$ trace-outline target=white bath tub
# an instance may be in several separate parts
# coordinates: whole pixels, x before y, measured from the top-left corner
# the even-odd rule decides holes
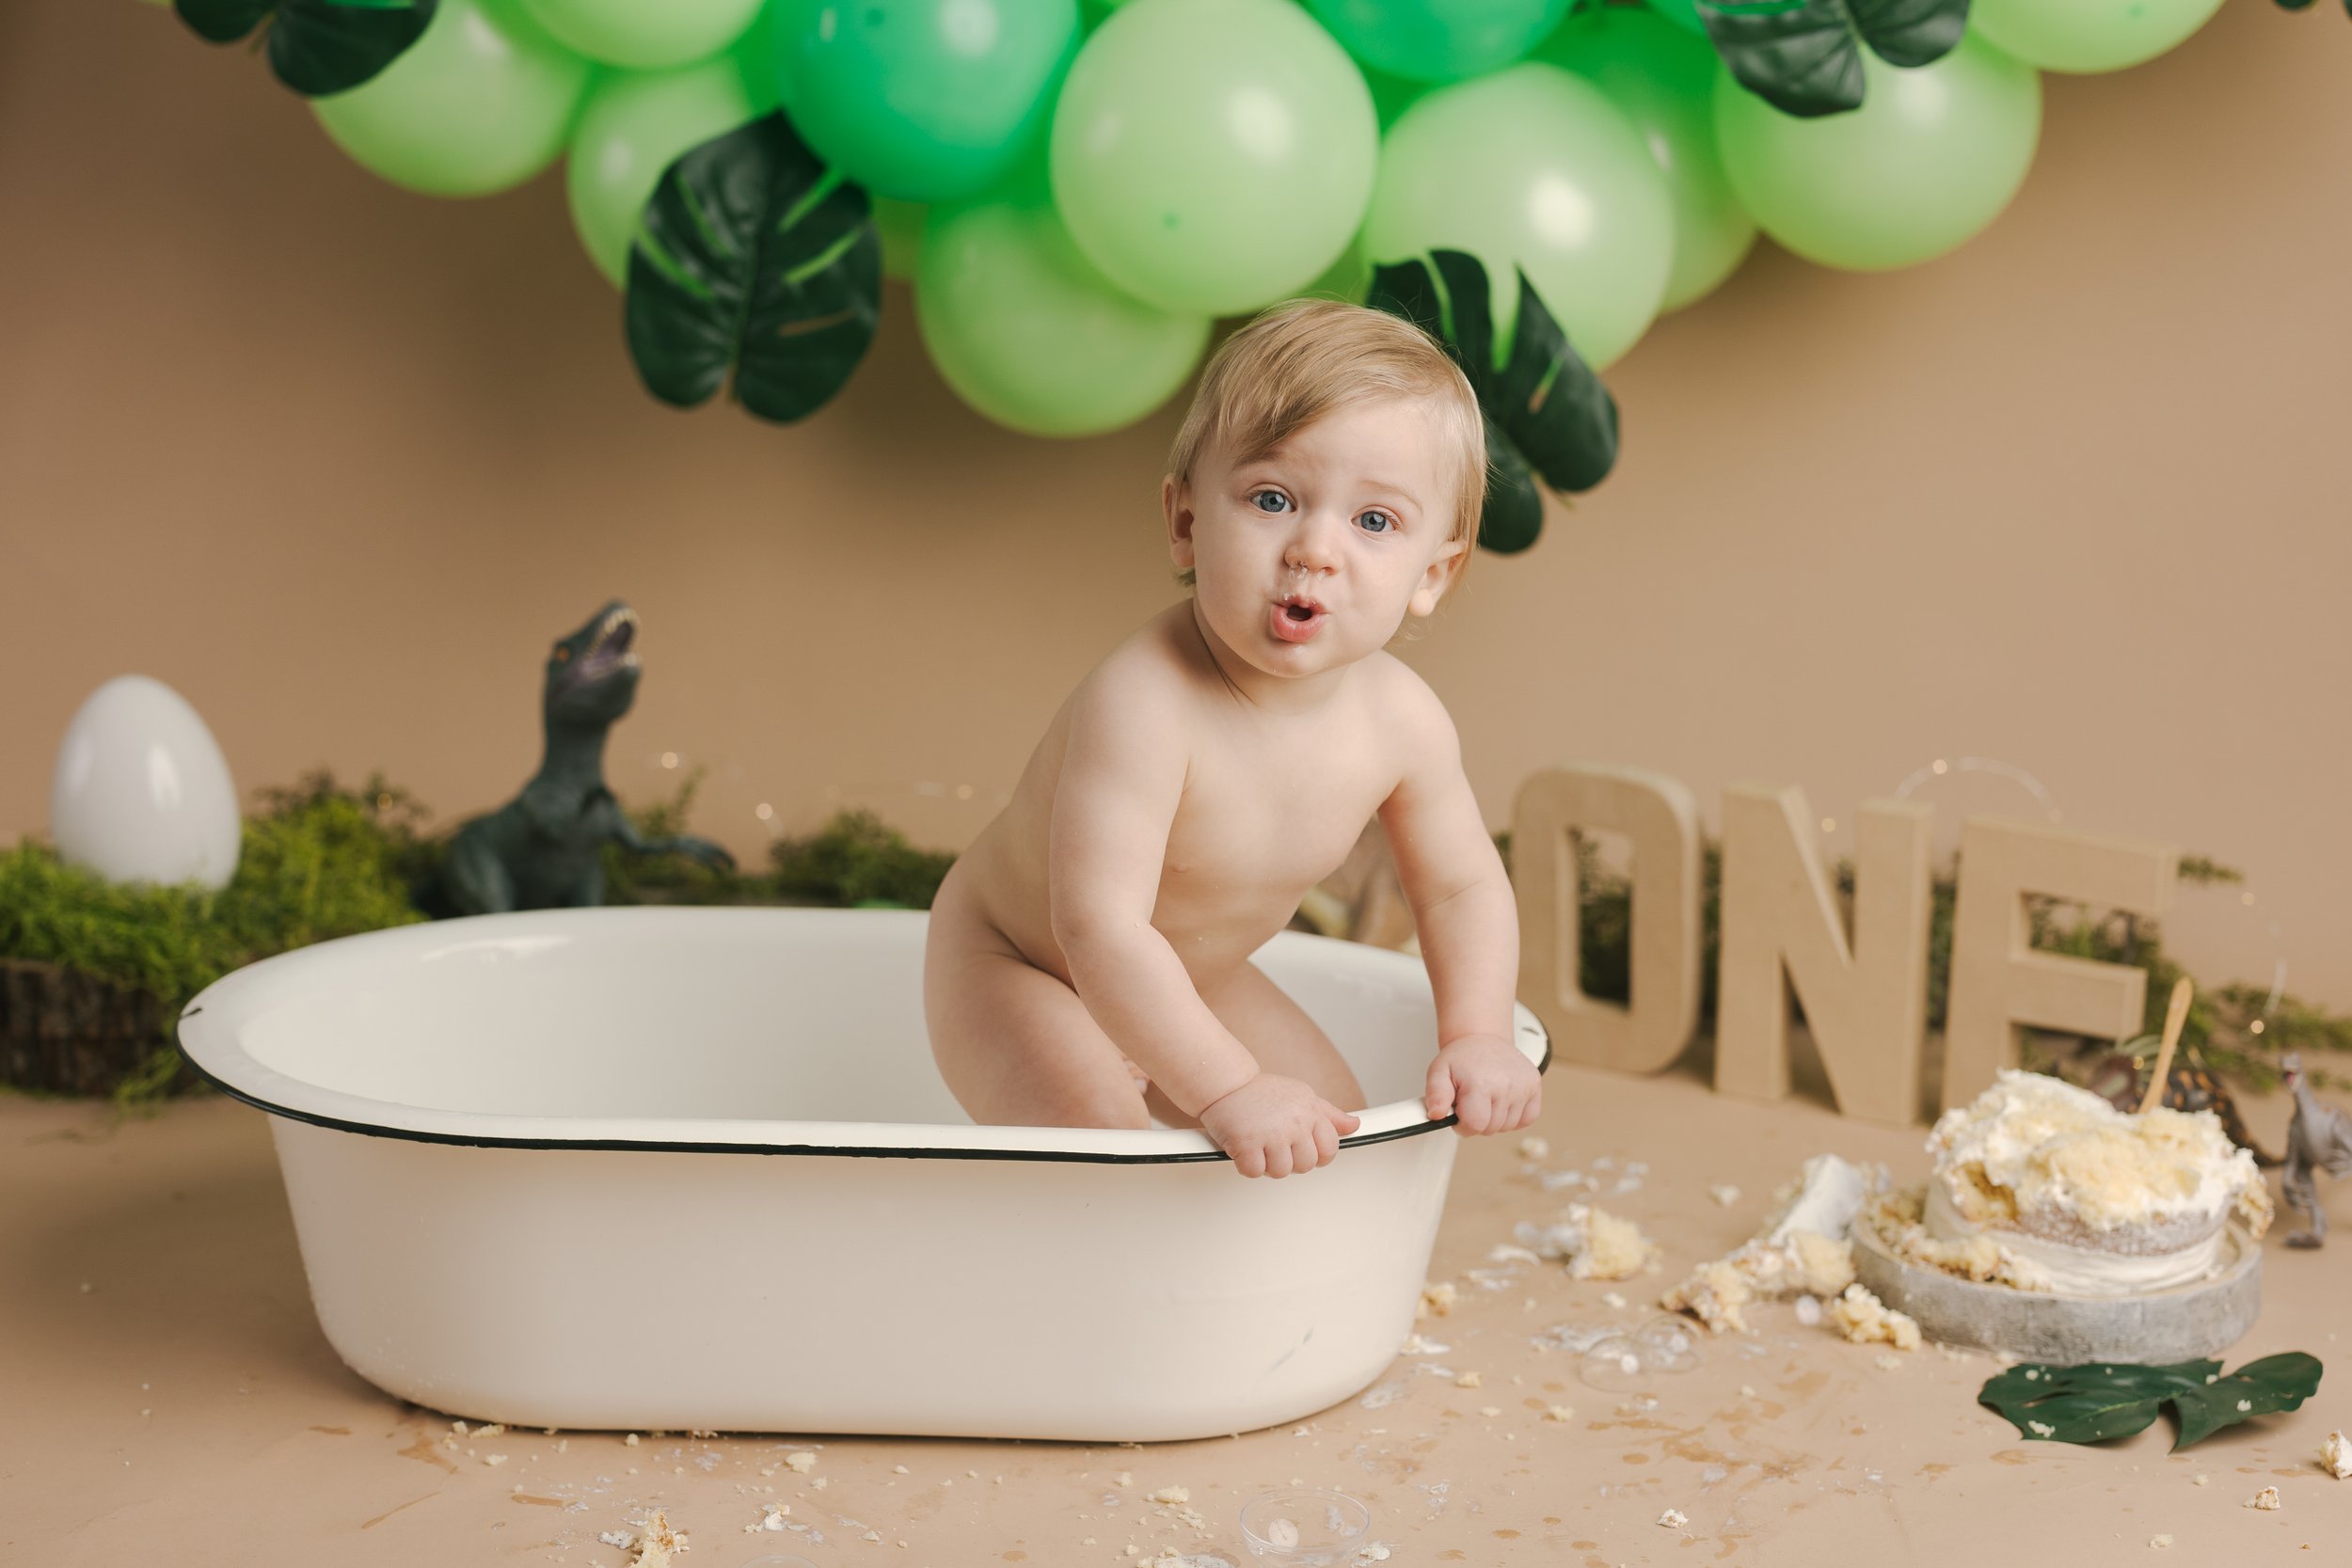
[[[1435,1016],[1421,960],[1371,947],[1284,931],[1256,959],[1323,1024],[1356,1069],[1372,1105],[1332,1165],[1298,1178],[1245,1181],[1200,1132],[974,1127],[938,1078],[922,1020],[923,912],[787,909],[612,908],[521,912],[383,930],[273,957],[225,977],[192,1000],[179,1023],[183,1048],[208,1079],[270,1115],[301,1253],[324,1333],[353,1370],[385,1390],[453,1416],[538,1427],[1176,1439],[1287,1422],[1348,1397],[1380,1374],[1410,1329],[1458,1139],[1420,1105]],[[1517,1043],[1541,1066],[1549,1044],[1524,1006]]]

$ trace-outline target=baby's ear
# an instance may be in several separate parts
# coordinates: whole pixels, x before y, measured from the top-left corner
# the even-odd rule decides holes
[[[1192,568],[1196,565],[1193,536],[1194,520],[1189,485],[1171,473],[1164,477],[1162,498],[1172,562],[1180,568]]]
[[[1433,612],[1440,599],[1450,590],[1466,562],[1462,559],[1470,547],[1468,540],[1449,539],[1436,553],[1417,585],[1407,607],[1413,614],[1425,617]]]

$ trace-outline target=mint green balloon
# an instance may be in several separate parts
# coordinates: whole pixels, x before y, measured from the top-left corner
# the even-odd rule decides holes
[[[730,46],[748,30],[761,8],[762,0],[521,0],[552,36],[578,53],[609,65],[634,70],[664,69],[702,59]]]
[[[874,216],[882,245],[884,275],[911,283],[914,280],[923,234],[930,212],[926,206],[878,197],[873,203]]]
[[[1557,25],[1569,8],[1570,0],[1304,0],[1350,54],[1379,71],[1416,81],[1450,81],[1492,71],[1520,58]]]
[[[1535,58],[1561,66],[1593,82],[1631,120],[1666,177],[1675,227],[1674,260],[1661,306],[1661,313],[1681,308],[1709,293],[1738,267],[1753,246],[1756,227],[1731,191],[1716,144],[1713,103],[1714,80],[1725,71],[1708,43],[1648,10],[1614,6],[1575,15],[1538,48]]]
[[[991,199],[933,209],[924,232],[914,286],[918,330],[943,378],[975,409],[1008,428],[1041,436],[1078,436],[1117,429],[1151,413],[1180,388],[1202,356],[1213,323],[1206,314],[1165,312],[1120,293],[1084,259],[1041,190],[1009,199]]]
[[[760,112],[738,58],[724,55],[666,71],[618,73],[606,76],[591,89],[571,140],[564,174],[571,216],[584,248],[600,272],[616,286],[626,286],[629,248],[643,210],[670,163],[691,148],[759,118]]]
[[[1115,286],[1161,309],[1181,314],[1235,315],[1272,303],[1316,277],[1336,260],[1359,224],[1373,183],[1379,144],[1373,104],[1361,73],[1329,35],[1291,0],[1130,0],[1105,19],[1079,50],[1061,90],[1049,138],[1055,200],[1077,246]]]
[[[774,0],[777,68],[796,127],[818,156],[874,195],[925,204],[975,198],[1002,182],[1012,166],[1039,145],[1052,116],[1055,93],[1082,36],[1076,0]]]
[[[1915,264],[1953,249],[1993,221],[2022,183],[2039,138],[2041,96],[2038,73],[1971,31],[1953,51],[1926,66],[1900,70],[1864,51],[1865,100],[1856,110],[1806,119],[1786,116],[1724,74],[1715,93],[1718,141],[1734,192],[1766,233],[1796,254],[1830,266],[1875,271]]]
[[[1548,63],[1528,61],[1495,73],[1435,89],[1406,111],[1386,138],[1376,184],[1363,228],[1364,252],[1374,263],[1403,260],[1442,247],[1478,255],[1489,275],[1499,356],[1506,353],[1518,310],[1516,267],[1524,271],[1581,356],[1597,371],[1606,367],[1635,342],[1659,310],[1675,255],[1674,217],[1665,177],[1635,125],[1590,82]]]
[[[548,166],[564,150],[593,69],[589,62],[549,38],[513,0],[440,0],[427,27],[416,42],[370,81],[346,91],[310,99],[310,108],[330,138],[354,160],[395,184],[424,194],[447,197],[481,196],[518,185]]]
[[[2105,72],[2136,65],[2169,51],[2200,28],[2217,9],[2221,0],[1974,0],[1968,15],[1968,25],[2000,49],[2037,69],[2073,73]]]

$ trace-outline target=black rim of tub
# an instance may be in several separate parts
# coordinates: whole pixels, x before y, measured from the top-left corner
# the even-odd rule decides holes
[[[212,1073],[182,1045],[181,1054],[200,1077],[229,1096],[266,1113],[325,1128],[364,1135],[477,1148],[647,1151],[1137,1164],[1225,1162],[1231,1158],[1221,1150],[1134,1154],[1048,1149],[971,1148],[653,1140],[496,1137],[439,1133],[342,1119],[284,1106],[244,1090]],[[1457,1117],[1411,1124],[1384,1132],[1343,1136],[1338,1146],[1343,1149],[1419,1135],[1454,1126]],[[1533,1026],[1545,1041],[1537,1065],[1539,1074],[1548,1071],[1553,1054],[1548,1030],[1537,1021]],[[183,1011],[182,1021],[202,1010],[200,1005]]]

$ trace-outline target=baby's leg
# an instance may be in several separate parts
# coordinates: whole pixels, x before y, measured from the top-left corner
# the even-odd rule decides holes
[[[1246,961],[1214,986],[1201,989],[1202,999],[1223,1024],[1251,1051],[1264,1071],[1302,1080],[1343,1111],[1364,1109],[1366,1098],[1343,1055],[1303,1008],[1254,964]]]
[[[1145,1129],[1152,1123],[1128,1060],[1103,1032],[1075,992],[1056,976],[1032,965],[985,920],[955,899],[944,896],[934,903],[925,953],[925,1009],[933,1053],[946,1083],[964,1109],[979,1124]]]

